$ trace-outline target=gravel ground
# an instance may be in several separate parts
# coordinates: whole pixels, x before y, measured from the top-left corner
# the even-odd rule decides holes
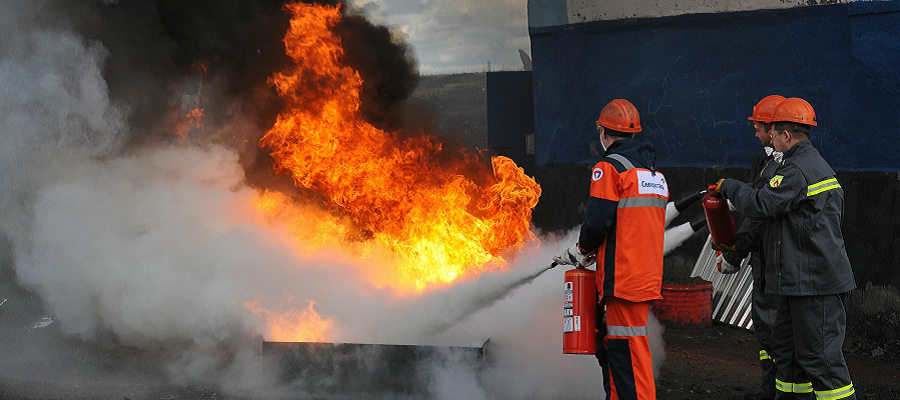
[[[712,399],[743,399],[745,394],[758,392],[759,374],[757,342],[752,332],[724,325],[715,324],[705,328],[669,328],[665,333],[667,358],[657,379],[658,399],[665,400]],[[900,399],[900,358],[885,354],[877,355],[848,352],[845,345],[845,354],[859,399]],[[850,337],[854,336],[859,327],[853,327]]]

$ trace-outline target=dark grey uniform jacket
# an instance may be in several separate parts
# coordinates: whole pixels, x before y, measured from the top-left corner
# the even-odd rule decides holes
[[[759,189],[733,179],[726,179],[721,186],[722,195],[731,200],[737,211],[748,217],[763,219],[761,244],[766,264],[766,293],[796,296],[837,294],[853,290],[856,286],[844,243],[841,230],[843,206],[843,190],[835,177],[835,173],[809,141],[805,140],[796,144],[784,154],[784,161],[768,184]]]

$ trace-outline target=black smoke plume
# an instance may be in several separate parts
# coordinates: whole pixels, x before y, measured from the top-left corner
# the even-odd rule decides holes
[[[127,106],[130,133],[126,140],[126,149],[172,140],[172,127],[166,121],[186,103],[201,106],[204,110],[203,123],[207,132],[217,132],[217,137],[204,137],[238,150],[249,182],[255,186],[277,187],[287,191],[292,185],[288,179],[276,177],[272,171],[272,160],[265,150],[258,148],[258,140],[273,124],[282,104],[267,79],[293,62],[285,54],[282,40],[289,25],[289,16],[283,8],[284,0],[130,0],[114,2],[68,3],[70,15],[77,15],[76,29],[85,37],[101,43],[110,51],[105,74],[112,100]],[[340,7],[345,15],[336,30],[346,50],[345,63],[359,72],[363,80],[361,113],[367,121],[380,128],[390,130],[431,131],[419,121],[433,121],[426,106],[406,103],[418,83],[418,70],[412,47],[392,34],[390,28],[374,24],[345,4]],[[239,129],[227,129],[237,116],[247,123]],[[336,5],[337,1],[320,1],[319,4]]]

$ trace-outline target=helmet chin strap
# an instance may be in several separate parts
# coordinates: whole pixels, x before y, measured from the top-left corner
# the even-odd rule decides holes
[[[606,136],[605,132],[605,128],[601,126],[600,129],[600,143],[604,153],[607,151],[607,146],[604,140],[604,136]]]

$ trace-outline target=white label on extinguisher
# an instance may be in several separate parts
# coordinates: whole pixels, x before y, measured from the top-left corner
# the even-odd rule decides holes
[[[564,303],[564,310],[563,327],[564,333],[570,333],[574,332],[573,309],[573,286],[572,282],[565,282]]]
[[[581,321],[580,316],[574,316],[574,331],[581,331]]]

